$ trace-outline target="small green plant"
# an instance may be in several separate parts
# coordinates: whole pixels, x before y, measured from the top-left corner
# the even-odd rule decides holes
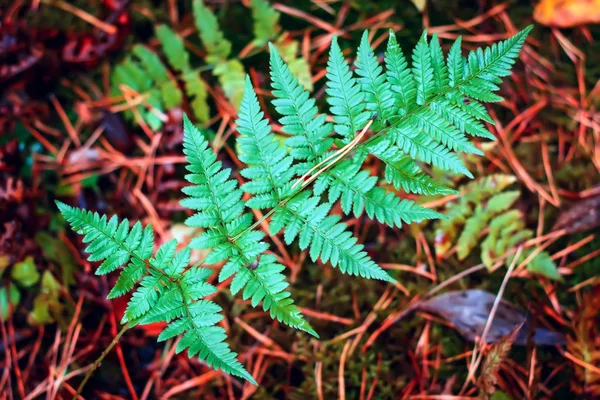
[[[482,154],[465,134],[494,138],[478,120],[491,121],[480,101],[500,101],[496,93],[501,77],[508,76],[530,27],[511,38],[462,57],[459,38],[452,47],[446,61],[435,34],[429,44],[425,32],[414,49],[410,68],[391,31],[385,58],[385,72],[373,53],[365,31],[358,52],[355,76],[344,58],[335,36],[332,42],[327,67],[327,100],[334,123],[326,122],[326,114],[319,114],[315,101],[299,83],[273,45],[269,47],[274,109],[281,115],[279,122],[288,138],[283,143],[275,138],[247,76],[238,121],[240,160],[247,166],[239,172],[246,182],[240,187],[231,170],[224,168],[201,131],[184,116],[184,151],[188,164],[188,186],[181,204],[195,212],[185,224],[204,229],[201,235],[193,239],[189,247],[211,250],[206,259],[189,267],[190,251],[187,247],[177,253],[175,240],[162,245],[153,257],[153,227],[104,216],[58,203],[60,210],[76,232],[83,234],[90,260],[102,262],[95,273],[105,275],[125,265],[109,295],[110,299],[133,291],[123,321],[128,327],[160,321],[168,323],[159,341],[183,334],[176,351],[187,349],[190,357],[197,356],[212,366],[256,383],[225,343],[226,333],[218,324],[222,317],[219,306],[204,298],[217,290],[206,281],[211,272],[201,264],[221,264],[218,283],[230,279],[230,291],[264,310],[280,322],[319,337],[295,305],[277,257],[270,251],[267,235],[256,228],[267,220],[271,237],[282,232],[286,245],[297,240],[300,250],[306,250],[312,260],[330,264],[346,274],[391,282],[395,280],[373,261],[342,220],[330,210],[339,200],[344,215],[366,215],[391,227],[441,216],[378,185],[379,178],[362,167],[366,157],[375,156],[385,164],[385,178],[398,188],[412,193],[443,194],[453,192],[424,173],[416,162],[472,177],[460,158],[460,153]],[[264,217],[255,222],[251,209],[264,210]],[[244,192],[250,194],[248,202],[242,199]]]
[[[154,131],[161,128],[166,118],[165,113],[189,100],[189,107],[198,121],[204,123],[210,119],[210,108],[208,102],[207,81],[200,76],[203,71],[210,70],[217,79],[225,95],[237,111],[243,96],[246,74],[240,58],[231,57],[232,44],[225,36],[214,13],[200,0],[194,0],[192,4],[194,20],[199,38],[206,52],[205,65],[197,68],[191,60],[193,56],[185,46],[183,39],[167,25],[158,25],[155,31],[162,53],[168,62],[168,66],[162,61],[159,53],[144,45],[136,44],[129,55],[113,70],[111,81],[113,95],[118,96],[130,89],[144,97],[144,102],[135,106],[140,118]],[[252,45],[259,47],[264,46],[271,39],[292,70],[301,80],[302,84],[312,90],[312,83],[308,64],[302,57],[298,57],[298,42],[289,39],[278,24],[279,15],[266,0],[253,0],[250,4],[254,25],[254,38]],[[129,120],[136,118],[132,110],[125,113]]]
[[[488,228],[487,234],[480,244],[481,250],[481,260],[490,269],[497,259],[524,242],[533,237],[534,233],[525,227],[524,216],[519,210],[512,209],[513,205],[520,195],[519,190],[503,191],[518,180],[512,175],[495,174],[469,183],[460,188],[461,195],[457,202],[451,202],[447,204],[446,219],[439,222],[436,232],[435,249],[438,257],[444,257],[452,245],[456,241],[457,258],[462,261],[468,256],[477,245],[480,239]],[[527,265],[529,271],[540,274],[552,279],[560,279],[555,263],[547,252],[541,250],[537,255],[533,256]],[[528,249],[521,253],[519,263],[527,259],[533,251]],[[505,261],[507,268],[511,263],[513,259],[510,255]]]

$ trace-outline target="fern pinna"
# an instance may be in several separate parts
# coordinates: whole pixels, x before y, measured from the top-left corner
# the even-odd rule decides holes
[[[186,116],[184,120],[184,152],[189,165],[183,205],[196,212],[185,221],[187,225],[204,229],[201,235],[190,242],[190,247],[211,250],[201,264],[221,264],[217,282],[230,280],[229,289],[270,313],[271,317],[287,325],[318,336],[294,304],[278,257],[270,251],[265,233],[255,228],[267,221],[272,237],[282,231],[285,244],[297,240],[300,250],[307,250],[311,260],[330,264],[343,273],[394,282],[393,278],[374,262],[332,208],[339,200],[343,214],[358,216],[363,214],[391,227],[441,216],[378,185],[378,178],[361,167],[369,155],[379,158],[385,166],[385,179],[399,190],[426,195],[454,193],[422,171],[419,164],[428,164],[446,171],[472,176],[461,160],[461,153],[482,154],[466,135],[493,138],[481,121],[493,123],[481,102],[501,100],[496,94],[501,77],[508,76],[530,27],[509,39],[462,57],[459,37],[445,59],[435,34],[429,44],[425,33],[413,51],[411,67],[391,32],[382,68],[364,33],[353,73],[334,37],[326,70],[328,102],[334,123],[318,112],[315,100],[298,82],[273,45],[269,47],[274,109],[280,114],[279,122],[287,137],[284,143],[276,139],[247,77],[238,117],[239,160],[247,165],[239,173],[245,180],[241,187],[229,169],[224,169],[207,140]],[[117,221],[59,203],[59,208],[75,230],[84,235],[91,261],[103,261],[96,274],[106,274],[126,264],[109,297],[134,291],[124,319],[130,326],[159,321],[169,323],[158,340],[184,335],[176,350],[188,349],[189,356],[197,355],[210,365],[254,382],[224,342],[226,332],[216,325],[222,318],[219,306],[203,298],[216,290],[206,280],[210,270],[188,265],[190,249],[177,252],[174,240],[162,245],[153,258],[152,228]],[[263,219],[255,221],[251,209],[265,210]],[[244,192],[251,196],[243,201]]]

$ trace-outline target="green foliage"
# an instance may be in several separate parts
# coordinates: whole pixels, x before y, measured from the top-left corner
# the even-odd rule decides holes
[[[421,171],[418,162],[470,176],[460,157],[461,153],[482,154],[465,134],[492,137],[477,120],[491,120],[478,100],[494,100],[499,77],[507,75],[530,27],[507,41],[470,56],[465,62],[454,45],[447,64],[436,38],[428,44],[425,33],[415,48],[410,68],[391,32],[385,59],[385,72],[372,51],[365,31],[359,49],[355,77],[334,36],[327,68],[327,100],[334,123],[326,122],[326,114],[319,114],[316,103],[272,43],[269,47],[274,109],[280,114],[279,121],[287,138],[283,142],[273,134],[248,76],[244,79],[237,123],[239,158],[246,165],[239,173],[245,179],[241,186],[231,170],[225,169],[205,137],[184,115],[184,151],[188,172],[182,205],[194,212],[184,223],[203,232],[192,240],[189,247],[210,250],[200,264],[218,264],[220,283],[229,281],[230,290],[285,324],[317,336],[294,303],[277,256],[270,252],[265,232],[255,228],[267,222],[270,237],[281,233],[286,244],[297,242],[299,249],[306,250],[312,260],[330,264],[346,274],[391,282],[395,280],[373,261],[333,208],[339,200],[344,215],[365,216],[393,227],[441,216],[380,186],[378,177],[362,166],[370,155],[384,162],[386,179],[400,190],[420,194],[447,194],[453,192]],[[158,340],[182,335],[177,351],[188,349],[189,357],[197,355],[211,365],[254,382],[224,342],[226,335],[216,324],[222,319],[220,307],[204,298],[217,290],[206,281],[211,271],[189,265],[190,249],[176,250],[176,241],[164,243],[153,257],[153,229],[88,212],[57,203],[61,211],[74,230],[83,235],[90,261],[102,262],[95,273],[105,275],[125,265],[109,295],[110,299],[133,291],[123,321],[133,325],[164,321],[168,323]],[[215,69],[227,65],[239,75],[244,72],[229,59],[231,47],[219,29],[216,17],[200,0],[194,0],[194,15],[202,40]],[[184,77],[192,71],[180,38],[166,27],[156,31],[172,68]],[[252,3],[255,17],[270,21],[271,28],[260,32],[261,41],[276,34],[277,18],[261,0]],[[480,216],[503,211],[506,197],[491,200],[476,211]],[[159,68],[143,80],[160,81],[165,76]],[[255,222],[252,210],[265,210],[265,217]],[[473,198],[481,202],[487,189],[483,188]],[[365,128],[371,126],[374,134],[364,141]],[[229,99],[241,84],[237,77]],[[147,63],[157,64],[156,58],[146,55]],[[469,229],[476,232],[481,226],[470,223]],[[474,244],[465,239],[467,249]]]
[[[447,208],[446,219],[440,222],[436,231],[435,248],[438,257],[443,257],[456,241],[457,255],[459,260],[464,260],[478,244],[486,229],[489,229],[485,238],[481,243],[481,258],[486,267],[491,268],[497,258],[504,255],[528,239],[533,238],[533,232],[525,227],[523,214],[519,211],[511,208],[520,195],[519,191],[503,191],[517,180],[514,176],[497,174],[474,181],[462,187],[460,191],[460,197],[456,203],[448,203]],[[526,267],[532,272],[537,273],[553,279],[560,279],[556,266],[547,252],[543,251],[533,257]],[[518,261],[521,262],[531,255],[532,251],[525,249]],[[512,261],[513,257],[508,257],[505,262],[508,267]]]
[[[26,288],[34,285],[40,280],[40,275],[35,264],[34,260],[32,256],[28,256],[25,260],[17,263],[13,266],[11,272],[11,279],[21,286]]]
[[[111,78],[112,95],[117,96],[122,95],[124,86],[139,94],[143,100],[133,107],[139,115],[141,122],[129,108],[125,113],[126,118],[139,124],[144,122],[153,130],[159,130],[166,119],[165,114],[171,109],[182,106],[187,101],[197,121],[204,123],[208,121],[210,112],[208,97],[207,82],[201,77],[199,68],[191,65],[190,60],[191,56],[180,36],[166,25],[158,25],[155,30],[161,51],[138,44],[133,47],[130,55],[114,68]],[[232,46],[221,29],[216,15],[200,0],[195,0],[192,4],[195,24],[198,30],[198,35],[206,51],[206,67],[217,79],[227,99],[238,109],[243,95],[245,84],[245,69],[240,59],[231,57]],[[254,0],[250,3],[254,24],[254,46],[263,46],[272,39],[293,72],[299,76],[303,85],[312,90],[312,85],[310,69],[305,59],[298,56],[298,42],[288,38],[287,33],[280,34],[281,30],[278,24],[279,15],[266,0]],[[168,62],[168,67],[161,59],[161,53]]]
[[[38,325],[51,323],[55,321],[55,316],[62,311],[63,307],[59,300],[61,285],[54,277],[50,271],[44,271],[41,280],[41,286],[39,292],[33,301],[33,308],[29,316],[29,321],[34,325]]]
[[[193,185],[182,190],[189,197],[181,201],[182,205],[198,212],[186,220],[186,225],[194,227],[207,228],[200,236],[192,240],[190,244],[191,248],[213,249],[204,262],[211,264],[226,261],[219,274],[219,283],[235,276],[231,283],[234,294],[243,288],[244,299],[251,298],[254,306],[263,300],[263,309],[279,320],[295,328],[301,329],[316,335],[314,331],[304,319],[289,297],[289,293],[283,290],[289,285],[284,282],[278,266],[270,256],[262,255],[268,248],[268,244],[263,241],[264,233],[251,228],[252,214],[245,212],[245,202],[241,199],[242,193],[236,181],[229,178],[231,170],[222,168],[222,163],[216,160],[216,156],[205,139],[185,116],[184,123],[184,153],[189,164],[187,168],[191,173],[185,177]],[[249,266],[258,261],[258,268],[249,268]],[[245,113],[242,106],[241,117]]]
[[[199,33],[200,38],[207,52],[206,63],[215,66],[213,72],[218,79],[225,94],[235,107],[238,110],[239,106],[243,94],[245,73],[243,66],[239,60],[235,59],[230,59],[231,48],[231,44],[225,37],[219,26],[218,20],[211,10],[205,6],[202,0],[194,0],[193,5],[194,21]]]
[[[5,286],[0,287],[0,312],[4,321],[10,318],[15,309],[19,304],[21,300],[21,293],[15,285],[11,285],[7,287]]]
[[[209,365],[256,383],[252,377],[236,359],[236,353],[232,352],[224,341],[226,337],[224,329],[215,325],[222,319],[219,306],[202,298],[215,292],[216,288],[205,281],[212,271],[194,267],[187,269],[191,251],[187,248],[176,253],[176,241],[164,243],[152,258],[155,243],[151,225],[144,227],[139,221],[131,227],[127,220],[119,221],[115,215],[109,219],[105,216],[79,209],[57,202],[57,206],[74,231],[84,236],[83,242],[88,244],[86,250],[89,254],[88,260],[102,262],[95,273],[101,276],[125,265],[109,295],[110,299],[133,291],[123,319],[132,326],[163,321],[168,323],[158,340],[164,340],[177,335],[183,335],[177,347],[177,353],[187,349],[190,357],[197,356]]]
[[[252,0],[250,4],[252,12],[253,22],[253,29],[255,38],[253,44],[258,47],[263,46],[272,41],[274,46],[293,74],[308,91],[313,91],[313,86],[311,73],[307,60],[298,55],[299,45],[298,41],[291,39],[287,32],[281,32],[281,28],[278,23],[280,15],[270,4],[267,0]]]
[[[280,14],[272,8],[267,0],[252,0],[250,4],[252,12],[253,21],[254,43],[258,47],[266,45],[270,41],[276,39],[281,31],[281,27],[278,25]]]
[[[183,103],[184,94],[177,81],[168,70],[159,57],[153,50],[141,45],[135,45],[132,52],[136,57],[129,57],[114,68],[111,81],[114,95],[120,95],[122,91],[121,85],[125,85],[145,97],[145,102],[136,106],[136,108],[144,122],[153,130],[157,130],[161,128],[163,121],[161,114]],[[209,110],[207,102],[207,93],[205,85],[198,72],[192,70],[189,61],[189,56],[181,38],[166,25],[161,25],[156,28],[156,33],[164,53],[170,65],[175,72],[179,73],[184,85],[185,94],[190,100],[195,117],[203,123],[209,119]],[[134,114],[130,110],[125,114],[130,119],[134,118]]]

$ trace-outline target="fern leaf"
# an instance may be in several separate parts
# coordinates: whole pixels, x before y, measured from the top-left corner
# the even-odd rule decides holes
[[[243,177],[253,180],[241,188],[254,195],[261,194],[269,194],[260,198],[260,207],[254,205],[252,199],[246,204],[250,207],[257,208],[272,208],[281,200],[283,194],[281,190],[285,182],[290,182],[295,173],[292,167],[292,157],[287,155],[286,149],[281,146],[271,133],[271,129],[267,120],[263,118],[264,114],[260,110],[260,106],[249,77],[247,77],[244,97],[241,105],[239,117],[237,121],[239,134],[243,135],[238,140],[242,153],[239,157],[242,162],[252,166],[240,171]]]
[[[200,77],[199,73],[194,71],[188,71],[182,75],[185,85],[186,94],[192,98],[191,105],[192,111],[199,122],[204,123],[210,119],[210,111],[207,100],[208,98],[208,93],[204,82]]]
[[[449,84],[449,78],[448,69],[445,62],[443,52],[438,40],[437,33],[434,33],[429,46],[430,50],[430,54],[433,71],[433,76],[434,94],[441,94]]]
[[[176,70],[180,72],[186,72],[190,70],[189,58],[189,54],[186,50],[181,37],[166,25],[159,25],[156,29],[156,34],[158,39],[161,44],[162,49],[168,60],[170,65]]]
[[[223,328],[215,326],[203,326],[196,324],[192,328],[185,333],[175,349],[178,353],[188,348],[188,356],[192,357],[196,355],[201,359],[205,360],[208,365],[222,370],[226,372],[243,378],[256,385],[257,384],[253,377],[248,373],[237,359],[237,353],[231,351],[225,342],[226,334]],[[190,325],[197,321],[202,322],[206,317],[206,315],[201,314],[197,316],[188,316],[187,320]]]
[[[518,56],[528,34],[534,26],[530,25],[512,37],[503,41],[495,43],[484,50],[470,51],[468,58],[467,79],[483,75],[487,77],[493,76],[498,77],[504,77],[510,75],[512,66]]]
[[[167,70],[156,53],[144,46],[138,44],[133,47],[132,51],[140,60],[142,65],[149,75],[155,82],[160,83],[168,80],[168,75]]]
[[[392,193],[387,192],[382,188],[374,188],[367,193],[366,211],[369,218],[378,220],[390,226],[402,227],[402,222],[409,224],[413,222],[420,222],[426,219],[436,219],[442,217],[442,215],[430,209],[421,206],[410,200],[401,200]]]
[[[462,82],[465,70],[465,64],[466,62],[462,55],[461,49],[462,37],[463,36],[459,36],[452,45],[447,57],[447,61],[449,84],[452,87],[456,87]]]
[[[271,233],[275,234],[281,226],[285,228],[284,240],[289,245],[299,234],[299,245],[302,250],[310,247],[309,255],[314,262],[318,257],[324,263],[330,262],[332,266],[339,267],[341,272],[366,278],[383,280],[390,282],[395,282],[383,269],[373,262],[363,249],[362,245],[356,243],[356,239],[346,229],[346,225],[339,222],[340,218],[334,215],[326,216],[332,206],[326,203],[318,205],[319,201],[318,197],[312,197],[305,192],[291,200],[285,205],[275,210],[271,225]]]
[[[216,65],[213,72],[217,76],[225,94],[237,110],[239,108],[243,95],[244,90],[245,74],[244,68],[240,61],[236,59],[225,61]]]
[[[481,234],[488,224],[491,219],[495,217],[498,213],[505,211],[510,208],[520,195],[520,191],[511,191],[499,193],[490,198],[486,205],[481,204],[477,205],[475,211],[471,217],[467,219],[463,230],[457,242],[457,255],[460,260],[464,260],[476,245]]]
[[[200,226],[209,228],[199,237],[192,240],[190,247],[212,247],[212,251],[206,259],[207,264],[228,260],[219,274],[220,283],[235,274],[249,275],[252,285],[250,290],[260,284],[263,288],[269,288],[269,280],[253,271],[249,267],[256,259],[269,248],[262,240],[264,233],[248,229],[252,220],[250,214],[242,214],[246,206],[241,199],[242,191],[237,188],[237,182],[229,178],[230,171],[222,169],[221,164],[201,134],[191,123],[188,118],[184,116],[184,152],[190,165],[186,167],[192,174],[186,176],[187,180],[196,185],[182,189],[189,197],[183,200],[181,205],[200,211],[185,222],[191,226]],[[293,327],[305,330],[312,334],[316,333],[303,318],[299,311],[288,298],[289,294],[281,294],[277,293],[264,297],[269,309],[274,308],[273,314],[280,321],[293,323]],[[256,139],[265,135],[269,137],[270,133],[265,133],[265,123],[260,112],[256,96],[252,96],[253,91],[248,81],[249,92],[244,98],[239,124],[246,127],[245,133],[251,135]],[[260,157],[260,152],[249,156]],[[262,159],[263,165],[268,162]]]
[[[385,163],[385,179],[394,186],[397,190],[403,190],[408,193],[412,193],[424,195],[446,195],[458,193],[458,192],[439,183],[423,172],[410,156],[405,155],[398,151],[396,146],[391,145],[389,141],[386,139],[374,144],[369,148],[369,152]]]
[[[445,99],[442,99],[431,102],[431,108],[438,116],[443,118],[452,123],[460,132],[469,134],[469,135],[481,137],[491,140],[496,140],[495,136],[491,134],[488,130],[471,115]]]
[[[231,43],[224,37],[223,33],[220,29],[218,21],[216,17],[211,10],[207,8],[202,0],[194,0],[192,4],[195,24],[199,32],[203,44],[207,51],[207,62],[211,64],[219,64],[227,60],[231,52]]]
[[[416,98],[417,92],[414,80],[405,58],[396,40],[395,34],[390,29],[386,55],[385,53],[386,74],[387,80],[394,95],[396,105],[399,109],[400,115],[404,115],[410,111],[416,103]]]
[[[236,275],[232,281],[231,286],[233,295],[243,288],[243,299],[246,300],[250,299],[253,307],[257,306],[262,300],[263,306],[263,310],[270,313],[271,318],[276,319],[289,326],[294,328],[303,330],[318,338],[318,334],[314,330],[306,321],[299,310],[294,304],[291,294],[285,290],[289,285],[286,281],[284,275],[280,273],[286,268],[275,262],[276,258],[271,255],[263,255],[260,259],[258,266],[255,270],[247,269],[243,270]]]
[[[83,243],[89,243],[85,251],[90,253],[89,260],[94,261],[105,260],[95,273],[99,275],[110,272],[125,264],[129,263],[132,258],[142,262],[150,257],[152,250],[153,235],[151,227],[147,227],[142,233],[141,225],[137,224],[129,232],[127,219],[118,224],[116,217],[107,220],[106,215],[102,217],[98,214],[74,208],[57,201],[57,206],[74,231],[84,235]],[[133,267],[122,279],[128,281],[122,285],[131,286],[135,285],[142,276],[132,270],[138,267]],[[111,258],[115,255],[119,257]]]
[[[285,133],[292,135],[285,143],[291,147],[291,156],[295,159],[306,160],[306,164],[300,166],[298,172],[302,173],[318,163],[319,159],[329,150],[333,143],[333,139],[329,137],[331,130],[331,124],[325,122],[325,115],[318,115],[315,100],[311,98],[309,93],[300,85],[273,45],[270,45],[270,62],[273,94],[275,98],[272,102],[277,112],[283,116],[279,120]]]
[[[470,99],[458,93],[450,92],[446,94],[446,98],[455,106],[467,114],[471,117],[476,120],[481,120],[489,123],[493,125],[495,124],[494,120],[491,118],[486,109],[482,104],[473,99]]]
[[[267,0],[252,0],[250,4],[252,12],[254,38],[253,43],[258,47],[263,46],[268,42],[275,39],[279,34],[281,29],[278,23],[280,15],[277,11],[273,9]]]
[[[429,109],[424,109],[415,113],[412,119],[413,124],[428,135],[448,148],[452,150],[480,155],[484,154],[473,145],[469,141],[463,133],[448,123],[445,119]]]
[[[364,111],[365,107],[363,103],[364,95],[352,74],[348,65],[345,61],[337,41],[337,37],[334,36],[331,45],[327,67],[327,87],[326,91],[328,95],[327,101],[330,106],[330,110],[334,117],[335,124],[334,127],[335,132],[342,136],[346,142],[351,140],[354,136],[367,122],[372,114]]]
[[[461,195],[458,203],[449,203],[446,219],[441,221],[436,232],[435,249],[438,256],[442,256],[450,247],[454,241],[460,234],[459,230],[473,214],[477,205],[487,202],[490,197],[500,194],[507,187],[516,181],[516,177],[509,175],[495,174],[472,182],[462,187],[460,191]],[[470,233],[465,234],[465,238],[461,242],[461,246],[471,246],[465,241],[475,239],[480,232],[477,218],[469,224],[474,224],[469,229]],[[496,214],[502,210],[502,201],[509,200],[514,196],[508,195],[508,197],[498,197],[499,201],[492,202],[491,207],[492,212],[487,217],[491,218]],[[466,248],[460,252],[468,252]],[[479,213],[484,213],[483,208]],[[492,211],[497,207],[498,211]]]
[[[137,290],[133,293],[132,297],[127,306],[122,322],[124,323],[129,321],[133,321],[145,314],[156,304],[159,295],[158,292],[161,283],[160,276],[155,276],[151,275],[143,278]]]
[[[434,92],[433,77],[433,67],[431,57],[431,53],[426,39],[427,35],[425,31],[413,51],[412,63],[412,70],[416,86],[416,103],[419,105],[424,105],[432,96]]]
[[[361,162],[351,160],[340,164],[333,168],[330,174],[325,174],[325,179],[331,179],[328,183],[328,199],[331,204],[335,203],[339,198],[341,202],[342,211],[348,215],[352,212],[357,218],[365,211],[370,218],[391,226],[402,227],[402,222],[409,223],[426,219],[438,218],[440,214],[428,209],[419,206],[413,202],[400,199],[392,193],[388,193],[385,189],[374,187],[378,178],[370,175],[367,171],[360,171]],[[325,185],[322,184],[320,190],[315,184],[315,194],[319,194]]]
[[[386,121],[394,112],[394,99],[390,88],[391,84],[387,80],[368,41],[368,31],[364,31],[358,51],[358,59],[356,63],[356,72],[359,77],[358,82],[362,90],[365,94],[366,110],[377,113],[378,116],[377,121]]]
[[[291,39],[288,34],[282,34],[277,40],[274,45],[281,57],[285,62],[293,75],[298,79],[298,83],[308,91],[312,93],[313,87],[312,77],[309,64],[299,51],[299,42]]]
[[[162,321],[169,323],[158,339],[164,340],[177,335],[183,335],[178,347],[177,352],[189,347],[188,353],[190,357],[197,355],[209,365],[234,375],[242,377],[256,385],[255,380],[244,368],[224,341],[226,337],[223,328],[213,326],[222,319],[221,308],[212,302],[204,300],[195,301],[206,295],[214,293],[217,288],[203,281],[210,275],[210,270],[197,268],[187,271],[179,280],[169,280],[169,274],[181,273],[184,267],[189,261],[189,250],[175,253],[176,241],[166,242],[151,260],[153,238],[151,226],[143,230],[139,222],[129,231],[125,228],[128,224],[126,219],[119,224],[116,217],[109,219],[96,213],[79,210],[57,201],[58,208],[76,232],[85,235],[84,240],[91,249],[90,257],[99,258],[108,256],[107,250],[115,251],[124,250],[129,254],[132,261],[119,277],[120,287],[115,293],[122,293],[128,291],[142,278],[128,305],[122,322],[147,323]],[[150,274],[145,274],[147,265],[150,269]]]
[[[449,151],[444,145],[437,143],[411,127],[405,129],[401,128],[394,131],[396,135],[396,141],[399,148],[404,152],[412,157],[433,165],[442,169],[463,174],[473,179],[472,175],[457,156]]]

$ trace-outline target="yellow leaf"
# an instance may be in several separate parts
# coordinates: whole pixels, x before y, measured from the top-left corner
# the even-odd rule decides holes
[[[536,21],[542,24],[555,27],[564,28],[593,23],[600,23],[600,0],[542,0],[535,8],[533,16]]]
[[[423,12],[426,6],[427,0],[411,0],[412,2],[415,6],[420,12]]]

